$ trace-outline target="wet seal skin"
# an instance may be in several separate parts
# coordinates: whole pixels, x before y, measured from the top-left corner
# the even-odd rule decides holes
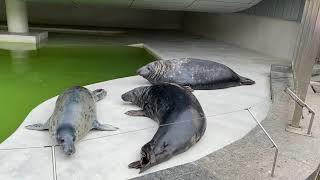
[[[245,77],[240,76],[228,67],[222,64],[213,61],[207,60],[198,59],[190,58],[181,58],[183,59],[160,60],[152,62],[144,66],[137,70],[138,74],[146,79],[153,84],[168,82],[166,83],[175,83],[184,86],[189,86],[193,89],[198,90],[209,90],[220,89],[238,86],[255,84],[255,81]]]
[[[75,142],[81,139],[92,129],[104,131],[113,131],[118,129],[118,128],[105,124],[101,124],[97,121],[96,110],[96,102],[103,99],[107,95],[106,91],[102,89],[98,89],[92,92],[87,89],[83,87],[77,86],[78,87],[73,87],[66,90],[59,96],[56,102],[55,108],[53,113],[49,119],[45,124],[38,124],[30,125],[26,126],[27,129],[34,130],[48,130],[51,135],[61,147],[63,151],[66,155],[71,155],[75,153]]]
[[[126,112],[127,115],[132,116],[143,116],[148,117],[158,122],[159,128],[151,141],[144,145],[141,149],[141,159],[130,164],[129,163],[129,168],[133,168],[140,169],[140,174],[153,166],[168,160],[175,155],[185,152],[200,140],[206,129],[206,118],[201,106],[195,96],[187,89],[176,84],[168,83],[155,84],[157,85],[138,87],[122,95],[122,99],[127,102],[130,102],[142,108],[142,110],[134,110]]]

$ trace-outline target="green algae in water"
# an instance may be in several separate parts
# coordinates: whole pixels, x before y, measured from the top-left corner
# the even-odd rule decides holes
[[[81,47],[48,47],[40,49],[36,51],[14,51],[0,50],[0,130],[0,143],[12,134],[23,121],[31,110],[44,101],[57,95],[67,88],[77,85],[82,86],[103,81],[129,76],[135,75],[138,68],[143,65],[155,59],[142,48],[126,47],[112,47],[108,46],[88,47],[79,46]]]

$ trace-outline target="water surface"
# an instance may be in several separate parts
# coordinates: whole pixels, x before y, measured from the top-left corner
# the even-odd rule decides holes
[[[66,88],[77,85],[81,86],[122,77],[134,75],[137,68],[155,59],[143,49],[131,47],[117,47],[107,46],[87,47],[83,46],[77,47],[68,46],[66,47],[47,47],[34,51],[16,51],[0,50],[0,139],[0,143],[13,133],[22,122],[31,110],[42,102],[59,94]]]

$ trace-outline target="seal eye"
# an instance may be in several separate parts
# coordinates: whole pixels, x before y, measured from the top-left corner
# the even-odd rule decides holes
[[[164,141],[162,148],[165,149],[169,144],[165,142]]]

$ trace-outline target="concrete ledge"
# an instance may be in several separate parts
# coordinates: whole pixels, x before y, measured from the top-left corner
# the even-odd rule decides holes
[[[140,44],[132,44],[127,46],[136,47],[143,48],[149,53],[153,56],[160,60],[161,59],[163,59],[160,53],[146,44],[142,43],[138,43]]]
[[[293,75],[291,66],[289,65],[272,64],[270,70],[270,83],[271,97],[273,101],[276,97],[277,99],[277,92],[282,91],[287,87],[293,87]],[[280,84],[285,84],[285,86],[280,86]]]
[[[0,42],[20,43],[27,43],[34,44],[38,44],[43,41],[47,39],[48,37],[48,32],[40,32],[22,33],[11,33],[3,31],[0,31]]]

